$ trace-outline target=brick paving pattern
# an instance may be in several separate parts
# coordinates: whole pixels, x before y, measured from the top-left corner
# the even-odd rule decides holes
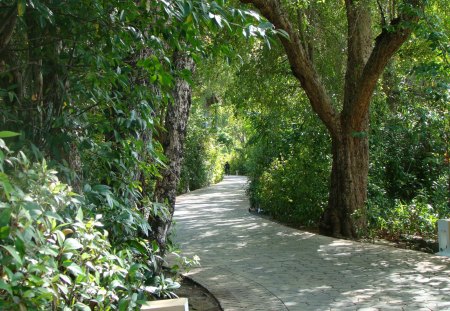
[[[414,251],[331,238],[293,229],[248,213],[249,204],[245,192],[246,177],[228,176],[224,181],[211,187],[191,192],[177,198],[175,240],[181,247],[185,255],[191,256],[195,254],[201,258],[201,267],[191,270],[187,275],[208,289],[219,301],[225,311],[244,310],[292,311],[329,310],[450,310],[450,259]]]

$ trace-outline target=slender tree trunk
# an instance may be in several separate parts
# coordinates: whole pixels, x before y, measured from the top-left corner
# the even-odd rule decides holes
[[[184,145],[191,102],[191,87],[187,81],[180,77],[176,81],[173,93],[173,102],[170,102],[166,111],[165,124],[166,134],[162,139],[162,143],[168,164],[167,168],[161,173],[162,177],[157,183],[155,191],[155,198],[157,202],[166,203],[170,214],[166,217],[154,217],[150,216],[149,222],[154,231],[153,236],[159,244],[162,254],[167,246],[167,238],[170,228],[175,207],[176,193],[181,171],[181,164],[183,157],[184,149]],[[175,52],[173,59],[174,65],[178,71],[187,70],[193,72],[195,67],[193,59],[189,56],[180,52]]]

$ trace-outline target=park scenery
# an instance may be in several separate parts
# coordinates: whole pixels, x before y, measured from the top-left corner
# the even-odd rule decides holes
[[[450,0],[70,0],[0,0],[0,310],[165,310],[159,301],[175,303],[179,295],[189,299],[180,309],[211,311],[228,310],[450,310],[450,161]]]

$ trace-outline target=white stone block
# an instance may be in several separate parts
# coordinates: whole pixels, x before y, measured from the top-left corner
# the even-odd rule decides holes
[[[186,298],[177,298],[175,299],[160,300],[154,301],[150,301],[146,303],[141,307],[141,311],[189,311],[188,303],[188,299]]]
[[[450,257],[450,219],[441,219],[437,221],[438,225],[438,234],[439,250],[438,255],[446,256]]]

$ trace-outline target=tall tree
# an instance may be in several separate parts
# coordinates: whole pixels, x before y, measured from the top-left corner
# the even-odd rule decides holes
[[[333,159],[328,206],[321,219],[321,233],[334,236],[356,237],[360,229],[364,230],[366,222],[365,202],[367,198],[367,182],[369,157],[368,138],[370,101],[378,80],[390,59],[411,34],[413,25],[418,21],[424,2],[420,0],[404,0],[398,7],[398,14],[388,22],[383,16],[380,27],[382,32],[374,39],[371,32],[375,28],[371,18],[371,9],[369,1],[345,0],[345,6],[347,21],[347,47],[346,52],[347,60],[342,101],[338,103],[327,90],[309,52],[311,42],[305,42],[291,20],[284,3],[279,0],[241,0],[241,2],[252,4],[277,28],[285,31],[290,37],[279,36],[290,63],[293,75],[298,79],[308,98],[312,108],[329,131],[332,139],[332,153]],[[342,106],[340,111],[335,107]]]
[[[167,234],[170,228],[175,207],[176,192],[181,172],[181,165],[183,158],[184,148],[187,126],[191,104],[191,97],[192,91],[191,86],[188,81],[182,77],[178,77],[175,82],[172,98],[174,99],[169,102],[166,112],[164,126],[166,131],[162,136],[162,145],[168,162],[167,166],[161,173],[162,178],[157,182],[155,192],[155,198],[160,202],[167,200],[169,215],[166,217],[157,216],[157,217],[152,216],[149,221],[154,229],[154,236],[161,249],[165,249]],[[178,72],[193,72],[195,67],[194,61],[191,56],[184,52],[174,51],[173,64]]]

